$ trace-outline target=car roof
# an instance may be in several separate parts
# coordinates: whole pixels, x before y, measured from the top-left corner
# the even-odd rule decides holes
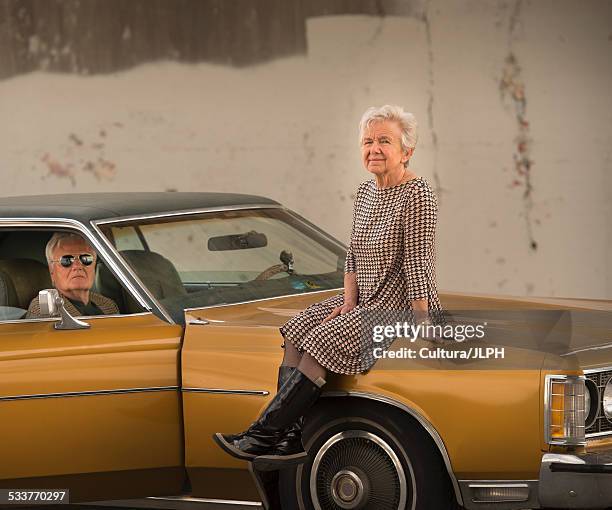
[[[107,219],[120,217],[208,208],[218,208],[251,205],[279,205],[276,201],[260,196],[240,194],[207,192],[119,192],[115,193],[81,193],[7,197],[0,197],[0,218],[67,218],[86,223],[92,220]]]

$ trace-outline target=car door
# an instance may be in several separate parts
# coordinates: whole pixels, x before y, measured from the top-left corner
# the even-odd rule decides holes
[[[128,498],[156,495],[179,494],[184,483],[183,442],[178,368],[182,327],[162,320],[147,310],[136,313],[81,318],[91,327],[87,329],[56,330],[59,319],[17,319],[0,321],[0,435],[2,442],[0,453],[0,488],[45,488],[70,489],[70,501]]]
[[[276,393],[277,372],[283,356],[282,339],[278,327],[310,304],[338,292],[329,291],[226,306],[189,310],[186,315],[186,329],[182,353],[183,405],[185,428],[186,465],[195,496],[252,500],[259,499],[245,463],[226,454],[211,440],[214,432],[235,433],[247,428]]]
[[[279,326],[310,304],[338,292],[343,282],[345,248],[294,215],[278,207],[250,207],[246,206],[143,217],[123,217],[116,220],[97,222],[102,232],[164,309],[177,321],[185,324],[181,361],[183,412],[185,427],[185,463],[191,484],[193,496],[224,499],[254,500],[259,498],[248,472],[246,463],[232,458],[220,450],[211,439],[214,432],[241,432],[254,420],[276,392],[277,371],[283,355]]]

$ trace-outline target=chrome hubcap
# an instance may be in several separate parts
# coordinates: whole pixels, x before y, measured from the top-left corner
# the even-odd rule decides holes
[[[342,431],[333,436],[322,445],[313,461],[310,476],[310,487],[311,499],[315,510],[396,510],[405,508],[408,497],[407,481],[403,466],[393,449],[380,437],[375,434],[360,430]]]
[[[368,484],[367,476],[357,468],[340,470],[333,478],[331,482],[331,490],[333,502],[343,509],[357,509],[363,501],[367,500]]]

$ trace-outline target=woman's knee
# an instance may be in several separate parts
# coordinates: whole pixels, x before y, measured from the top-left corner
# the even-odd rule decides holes
[[[286,366],[297,366],[301,360],[302,356],[298,350],[293,343],[285,339],[283,345],[284,349],[284,353],[283,360],[282,364]]]

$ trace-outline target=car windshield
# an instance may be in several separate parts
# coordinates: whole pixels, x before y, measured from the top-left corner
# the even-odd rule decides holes
[[[346,250],[340,243],[295,214],[282,209],[270,208],[216,212],[197,215],[181,215],[108,224],[103,227],[103,232],[148,289],[172,315],[175,320],[182,319],[183,309],[240,302],[271,297],[342,288]]]

